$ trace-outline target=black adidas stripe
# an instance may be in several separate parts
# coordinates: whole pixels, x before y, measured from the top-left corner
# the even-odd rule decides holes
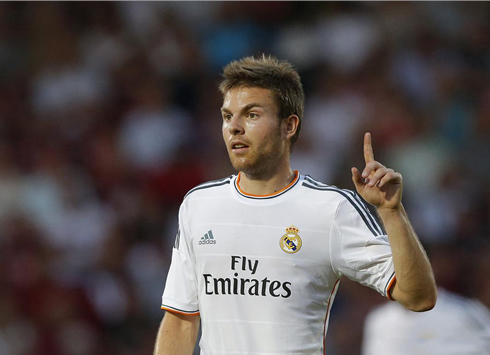
[[[194,192],[198,190],[210,188],[225,185],[230,183],[233,176],[231,176],[226,178],[212,181],[201,184],[194,188],[189,191],[184,197],[184,200],[189,195]]]
[[[383,227],[379,224],[378,220],[374,217],[356,192],[348,190],[341,189],[335,186],[323,184],[315,180],[308,175],[304,177],[305,179],[316,186],[322,188],[322,187],[336,189],[340,191],[346,192],[353,196],[354,200],[365,212],[365,214],[371,223],[371,226],[377,231],[378,235],[382,235],[386,234]]]
[[[390,277],[387,282],[385,286],[384,292],[386,293],[384,294],[388,294],[388,287],[395,276],[395,271],[393,271],[392,275]]]
[[[363,211],[362,207],[359,207],[355,200],[347,193],[343,191],[336,188],[326,187],[322,187],[310,185],[308,182],[303,182],[303,186],[312,189],[322,191],[331,191],[336,192],[340,194],[346,198],[357,211],[367,227],[371,231],[374,236],[378,236],[380,235],[369,222]]]
[[[174,244],[174,248],[178,250],[180,245],[180,229],[179,227],[176,235]]]
[[[364,208],[366,212],[368,217],[377,231],[380,233],[378,234],[385,234],[384,229],[380,224],[378,221],[371,213],[364,203],[363,203],[358,194],[352,191],[346,190],[347,191],[351,193],[354,197]]]

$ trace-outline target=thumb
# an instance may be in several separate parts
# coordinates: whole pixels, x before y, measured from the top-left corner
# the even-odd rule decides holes
[[[356,187],[357,188],[363,187],[364,183],[363,179],[358,169],[354,167],[352,169],[351,167],[352,176],[352,180]]]

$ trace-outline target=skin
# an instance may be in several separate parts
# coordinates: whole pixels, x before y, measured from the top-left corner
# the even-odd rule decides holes
[[[289,139],[294,136],[300,119],[295,115],[279,120],[277,106],[271,91],[267,89],[257,88],[237,87],[225,93],[223,105],[221,109],[223,121],[222,128],[223,138],[232,164],[235,169],[241,172],[240,188],[247,193],[263,195],[273,193],[283,188],[294,178],[290,165]],[[245,144],[249,147],[242,150],[233,149],[233,143],[240,142]]]
[[[166,312],[164,317],[160,325],[158,332],[154,350],[154,355],[181,355],[192,354],[195,346],[199,330],[200,322],[200,315],[183,315],[170,312]]]
[[[371,135],[367,132],[364,137],[364,151],[365,167],[361,175],[357,168],[352,168],[352,179],[358,193],[363,197],[365,201],[376,207],[378,213],[385,227],[391,245],[396,275],[396,281],[391,294],[392,298],[407,308],[414,311],[426,311],[432,309],[435,305],[437,297],[436,285],[432,269],[426,254],[410,222],[402,204],[402,198],[403,182],[402,175],[374,160]]]
[[[277,107],[270,89],[240,87],[232,89],[225,94],[223,106],[221,110],[223,119],[222,131],[225,144],[233,167],[241,173],[240,187],[246,193],[258,195],[270,194],[282,189],[290,183],[294,177],[290,164],[289,139],[294,136],[298,126],[299,119],[295,114],[279,121]],[[364,135],[364,152],[365,166],[361,174],[357,168],[352,168],[352,179],[358,193],[369,203],[375,206],[388,234],[392,250],[396,275],[396,282],[392,288],[391,297],[409,309],[415,311],[425,311],[434,308],[437,296],[435,282],[431,266],[423,248],[409,221],[401,202],[403,186],[402,175],[374,160],[374,156],[370,132]],[[199,316],[189,316],[175,315],[167,312],[160,327],[155,348],[155,355],[192,354],[199,327]],[[237,149],[232,148],[237,142],[245,144],[247,148]]]

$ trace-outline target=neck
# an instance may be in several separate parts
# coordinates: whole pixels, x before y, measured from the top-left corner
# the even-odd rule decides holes
[[[269,176],[256,177],[240,171],[240,177],[239,186],[242,191],[248,194],[259,195],[267,195],[272,194],[283,189],[293,181],[295,177],[295,173],[291,169],[290,165],[288,164],[281,167],[274,173]]]

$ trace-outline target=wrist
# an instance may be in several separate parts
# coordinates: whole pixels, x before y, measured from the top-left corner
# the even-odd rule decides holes
[[[399,206],[393,207],[381,207],[377,208],[377,212],[381,218],[386,217],[394,216],[398,215],[402,215],[404,213],[404,209],[402,204],[397,205]]]

